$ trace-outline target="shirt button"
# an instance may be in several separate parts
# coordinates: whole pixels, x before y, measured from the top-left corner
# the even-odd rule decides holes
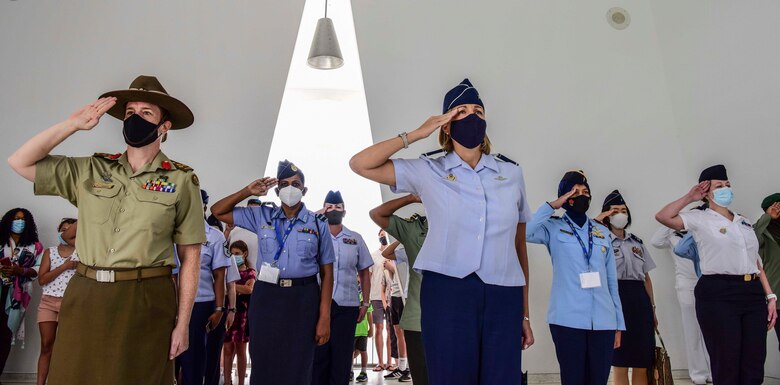
[[[481,217],[480,220],[480,222],[484,222],[484,217]]]
[[[128,191],[124,194],[127,196],[131,195],[130,194],[130,192]]]
[[[120,233],[120,229],[119,228],[115,228],[115,230],[114,231],[118,233],[119,231]]]
[[[477,238],[479,240],[481,240],[482,236],[481,238],[481,235],[478,235]]]
[[[120,212],[125,212],[125,210],[126,209],[122,208],[121,207]]]
[[[114,253],[116,250],[112,248],[113,249],[108,250],[111,252],[109,253]]]

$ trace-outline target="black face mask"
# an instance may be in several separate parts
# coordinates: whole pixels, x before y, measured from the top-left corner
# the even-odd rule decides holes
[[[158,125],[147,121],[137,114],[133,114],[132,116],[124,120],[123,133],[126,143],[133,147],[140,148],[152,143],[159,138],[159,134],[157,130],[162,124]]]
[[[381,237],[380,236],[379,241],[382,246],[386,246],[388,243],[387,238],[385,237]]]
[[[454,140],[466,148],[471,149],[478,147],[483,143],[486,131],[486,121],[475,114],[472,114],[463,119],[451,122],[450,134]]]
[[[581,195],[577,197],[570,199],[566,202],[566,209],[578,214],[585,214],[589,208],[591,198],[587,196]]]
[[[344,211],[338,211],[334,210],[334,211],[327,212],[324,214],[327,219],[329,224],[332,225],[337,225],[341,224],[345,213]]]

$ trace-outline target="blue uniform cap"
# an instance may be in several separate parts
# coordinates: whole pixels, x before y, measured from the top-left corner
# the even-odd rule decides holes
[[[340,191],[335,191],[335,192],[331,190],[327,194],[323,204],[343,204],[344,202],[341,194]]]
[[[445,113],[454,107],[466,104],[476,104],[482,106],[484,109],[484,105],[477,90],[472,85],[468,78],[466,78],[458,85],[449,91],[445,96],[443,104],[443,109],[442,113]]]
[[[724,165],[720,164],[718,165],[712,166],[702,171],[699,178],[700,183],[704,181],[715,180],[728,180],[727,171]]]
[[[202,200],[202,201],[204,204],[208,204],[209,200],[209,196],[205,190],[201,189],[200,192]]]
[[[624,205],[626,204],[620,192],[616,189],[611,192],[605,199],[603,203],[603,207],[602,212],[607,211],[608,207],[614,205]]]
[[[280,161],[278,165],[277,174],[277,179],[280,180],[289,178],[295,175],[299,175],[302,181],[305,185],[305,180],[303,172],[295,165],[291,162],[285,159],[284,161]]]
[[[253,199],[249,199],[247,204],[251,204],[262,205],[262,201],[261,200],[256,198],[251,198]]]
[[[558,197],[562,196],[572,190],[573,187],[578,184],[583,184],[590,189],[585,175],[583,170],[573,170],[565,173],[562,179],[559,184],[558,191]]]

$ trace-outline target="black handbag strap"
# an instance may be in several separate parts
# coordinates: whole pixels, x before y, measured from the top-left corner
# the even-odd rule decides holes
[[[662,346],[664,350],[666,350],[664,342],[662,338],[658,329],[659,328],[655,328],[655,333]]]

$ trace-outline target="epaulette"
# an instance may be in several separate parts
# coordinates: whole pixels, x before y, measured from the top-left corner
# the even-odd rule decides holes
[[[170,162],[178,169],[186,172],[193,171],[193,168],[182,163],[171,160]]]
[[[321,214],[315,214],[315,218],[320,221],[327,222],[327,217],[325,215]]]
[[[261,202],[261,206],[267,206],[273,208],[277,208],[277,205],[273,202],[271,201]]]
[[[414,222],[420,217],[419,214],[414,213],[411,217],[407,218],[401,218],[405,221],[409,223],[413,223]]]
[[[563,218],[561,216],[553,215],[550,217],[553,219],[557,219],[559,220]]]
[[[108,160],[112,160],[116,161],[117,160],[121,157],[120,153],[115,154],[101,153],[94,153],[93,157],[103,158]]]
[[[641,239],[635,235],[634,234],[630,234],[630,238],[635,241],[641,244],[643,244],[643,243],[642,239]]]
[[[445,152],[445,150],[443,149],[440,149],[436,150],[421,154],[421,157],[426,157],[426,158],[437,154]]]
[[[494,155],[495,158],[504,162],[513,164],[517,166],[519,166],[519,164],[511,159],[499,153]]]

